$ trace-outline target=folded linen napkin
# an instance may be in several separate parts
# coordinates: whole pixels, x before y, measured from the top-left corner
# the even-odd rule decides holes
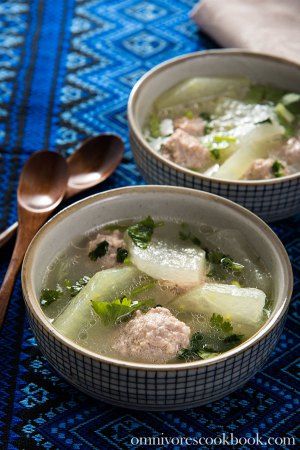
[[[222,46],[227,47],[243,48],[256,51],[278,55],[300,62],[300,0],[202,0],[196,5],[192,11],[191,16],[194,20],[201,28],[205,32]]]

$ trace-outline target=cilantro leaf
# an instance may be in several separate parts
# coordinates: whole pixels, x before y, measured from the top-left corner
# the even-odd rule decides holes
[[[220,153],[220,149],[218,148],[212,148],[210,151],[211,155],[213,158],[214,159],[217,161],[219,160],[221,156]]]
[[[143,249],[147,248],[150,242],[155,228],[164,224],[162,222],[156,223],[149,215],[148,217],[141,221],[136,224],[129,226],[127,230],[128,234],[131,238],[135,245]]]
[[[118,230],[122,232],[125,232],[127,229],[129,225],[113,224],[112,224],[105,226],[105,228],[104,229],[108,231],[113,231]]]
[[[269,117],[265,119],[254,123],[256,124],[254,125],[268,124],[272,124],[272,121],[270,117]]]
[[[153,282],[140,286],[137,287],[131,291],[130,296],[133,298],[142,293],[151,289],[156,285],[156,281],[153,281]]]
[[[191,239],[191,242],[195,245],[199,247],[201,247],[201,245],[202,245],[200,240],[197,236],[193,235],[192,235],[190,239]]]
[[[201,247],[201,242],[199,238],[196,235],[192,234],[188,224],[184,223],[183,222],[180,226],[179,234],[179,238],[184,241],[190,240],[194,245]]]
[[[199,332],[197,332],[192,335],[190,342],[189,347],[183,349],[179,352],[177,356],[179,359],[183,359],[187,361],[210,358],[219,354],[220,352],[213,348],[207,345],[204,341],[204,336]]]
[[[154,305],[154,299],[149,299],[142,301],[133,301],[125,296],[124,298],[120,299],[116,299],[112,301],[106,301],[92,300],[92,306],[94,310],[99,316],[101,320],[104,325],[113,325],[123,320],[129,319],[133,313],[139,309],[146,310]]]
[[[279,100],[282,96],[284,92],[283,90],[272,86],[268,86],[264,85],[254,84],[255,85],[251,85],[248,93],[246,97],[246,101],[253,104],[258,103],[264,103],[268,102],[275,103],[279,101]]]
[[[84,276],[78,280],[74,283],[67,279],[65,281],[65,286],[66,288],[69,292],[71,297],[75,297],[83,288],[88,282],[90,279],[90,277],[88,276]]]
[[[161,134],[160,127],[160,123],[157,115],[156,114],[152,114],[150,117],[149,122],[149,127],[150,133],[153,138],[158,138]]]
[[[281,102],[292,114],[300,114],[300,94],[291,92],[286,94],[282,97]]]
[[[41,306],[48,306],[57,300],[62,295],[62,291],[60,290],[55,290],[46,288],[41,290],[40,301]]]
[[[192,335],[190,342],[189,347],[183,349],[177,354],[178,358],[181,359],[188,360],[199,359],[199,352],[204,349],[203,348],[203,335],[199,332],[197,332]]]
[[[117,253],[116,258],[117,262],[122,263],[123,263],[128,256],[128,252],[127,249],[120,247],[117,249]]]
[[[95,249],[89,253],[89,257],[92,261],[96,261],[97,259],[102,257],[108,252],[109,243],[105,240],[103,241],[97,245]]]
[[[193,111],[189,110],[187,110],[184,114],[185,117],[191,120],[192,119],[194,118],[194,114]]]
[[[191,235],[191,232],[188,225],[185,223],[181,223],[179,232],[179,236],[181,240],[185,241],[189,239]]]
[[[231,325],[230,321],[226,321],[221,315],[217,314],[214,313],[211,318],[209,323],[220,331],[222,331],[225,333],[230,333],[233,329],[232,325]]]
[[[230,256],[224,254],[217,250],[212,251],[206,250],[206,257],[210,264],[210,270],[206,276],[214,278],[221,280],[227,279],[229,275],[233,275],[237,276],[242,273],[243,269],[244,269],[244,265],[234,261]]]
[[[206,359],[214,357],[219,355],[220,353],[221,352],[217,352],[212,350],[211,351],[207,350],[205,351],[201,351],[198,353],[200,358],[202,359]]]
[[[215,135],[214,138],[213,138],[216,143],[224,143],[222,142],[229,143],[236,143],[237,139],[235,136],[227,135]]]
[[[223,343],[228,344],[237,344],[241,342],[244,337],[244,335],[232,334],[223,339]]]
[[[205,112],[201,112],[200,115],[200,117],[204,120],[208,122],[211,121],[211,115],[209,113]]]
[[[283,172],[284,166],[280,161],[276,160],[275,160],[272,166],[272,171],[273,175],[277,178],[284,176],[284,170]]]
[[[243,270],[245,266],[234,261],[229,257],[223,257],[220,262],[224,268],[229,269],[233,271],[237,271],[239,272]]]

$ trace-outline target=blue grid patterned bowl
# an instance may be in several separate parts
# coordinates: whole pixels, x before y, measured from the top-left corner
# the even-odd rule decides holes
[[[135,160],[143,176],[148,183],[153,183],[183,186],[213,193],[227,198],[249,209],[267,221],[272,221],[288,217],[300,211],[300,173],[295,174],[278,179],[252,181],[248,180],[228,181],[211,178],[184,168],[166,159],[152,149],[144,137],[142,131],[143,125],[148,112],[156,98],[170,87],[187,78],[197,76],[246,76],[255,82],[272,84],[286,89],[298,91],[300,83],[300,65],[281,58],[251,52],[231,50],[198,52],[175,58],[157,66],[145,74],[137,83],[133,89],[128,102],[128,114],[131,145]]]
[[[277,237],[264,222],[247,210],[223,198],[207,193],[185,188],[161,186],[141,186],[113,190],[87,198],[67,208],[58,214],[43,227],[32,242],[25,257],[22,272],[22,283],[24,296],[30,323],[40,349],[54,369],[72,384],[91,396],[113,404],[137,409],[154,410],[180,409],[208,403],[224,396],[238,388],[256,373],[265,363],[276,343],[282,331],[292,289],[292,275],[290,262],[283,246]],[[260,330],[248,340],[232,350],[209,360],[178,364],[155,365],[127,362],[106,357],[84,349],[56,331],[44,314],[38,301],[43,279],[46,268],[68,243],[95,227],[116,220],[141,217],[148,214],[161,219],[173,218],[181,221],[206,223],[212,226],[217,226],[221,223],[224,228],[234,228],[242,231],[273,276],[274,310],[268,320]]]

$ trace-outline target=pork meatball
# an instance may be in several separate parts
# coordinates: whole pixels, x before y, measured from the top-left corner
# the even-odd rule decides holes
[[[259,158],[261,159],[256,159],[251,165],[247,172],[245,174],[243,178],[245,179],[254,180],[262,180],[267,179],[274,178],[273,166],[275,162],[275,160],[271,158],[266,158],[268,159]],[[285,174],[286,170],[285,165],[284,163],[280,163],[282,164],[282,173]]]
[[[88,249],[88,253],[94,250],[97,246],[99,244],[104,241],[107,241],[109,245],[107,253],[104,256],[97,260],[101,265],[101,267],[107,269],[112,268],[119,265],[118,264],[116,259],[117,255],[117,248],[127,248],[123,238],[123,233],[118,230],[114,230],[113,232],[106,232],[108,233],[103,232],[99,233],[95,239],[89,242]]]
[[[190,135],[184,131],[178,128],[167,140],[162,147],[162,153],[165,157],[178,164],[184,167],[199,170],[208,165],[211,160],[210,153],[208,149],[202,145],[196,137]]]
[[[189,345],[190,329],[186,324],[180,321],[167,309],[163,307],[151,308],[145,315],[141,311],[137,311],[134,316],[122,329],[113,346],[123,357],[140,361],[152,363],[164,363],[175,358],[179,351]]]
[[[196,136],[202,136],[204,133],[205,126],[205,122],[200,118],[194,118],[190,119],[186,117],[181,117],[174,120],[174,128],[178,130],[178,128],[191,135]]]
[[[288,164],[300,166],[300,138],[299,138],[294,137],[289,139],[283,148],[282,157],[286,160]]]

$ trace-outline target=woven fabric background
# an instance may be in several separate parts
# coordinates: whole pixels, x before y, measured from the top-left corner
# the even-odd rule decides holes
[[[127,139],[126,104],[131,87],[144,72],[165,59],[188,52],[215,47],[213,43],[200,33],[188,18],[188,13],[195,2],[191,0],[1,0],[0,8],[0,230],[4,229],[16,219],[16,190],[19,171],[24,162],[33,151],[40,149],[56,149],[64,155],[70,153],[80,139],[105,131],[120,133],[127,143],[124,160],[114,175],[101,186],[101,190],[143,183],[134,163]],[[222,432],[247,437],[260,433],[262,437],[296,435],[297,411],[299,404],[296,355],[299,342],[299,308],[300,246],[300,216],[274,224],[273,228],[282,240],[293,263],[295,279],[295,292],[284,332],[276,349],[264,370],[243,387],[230,396],[201,408],[186,411],[153,413],[139,412],[117,408],[91,399],[80,393],[61,379],[49,366],[38,349],[25,317],[19,279],[16,285],[5,323],[0,336],[0,449],[118,449],[137,448],[130,443],[132,437],[149,436],[166,436],[215,437]],[[0,253],[0,276],[2,281],[11,253],[11,245]],[[181,448],[171,444],[168,448]]]

